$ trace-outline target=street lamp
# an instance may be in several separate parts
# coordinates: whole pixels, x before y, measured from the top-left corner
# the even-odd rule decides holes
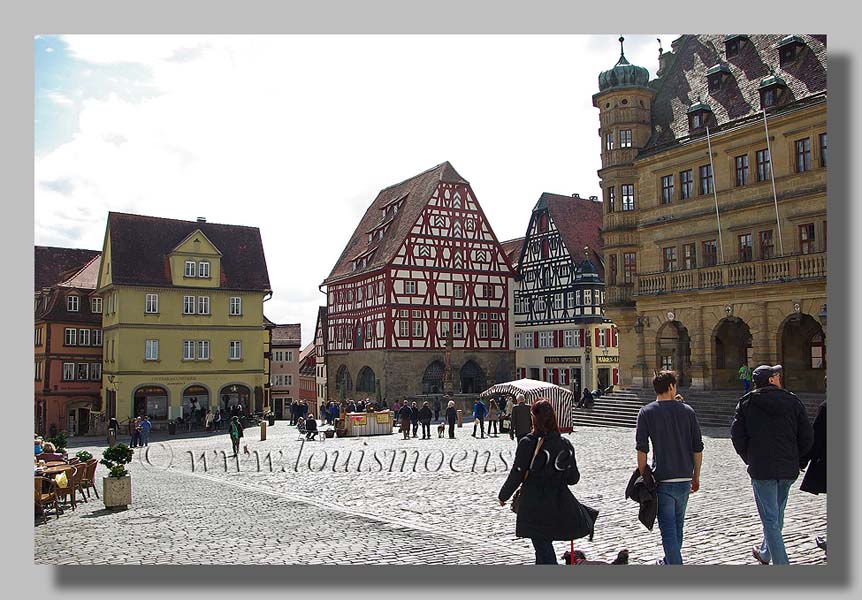
[[[824,303],[821,307],[821,309],[818,315],[818,318],[824,330],[827,326],[827,304]]]

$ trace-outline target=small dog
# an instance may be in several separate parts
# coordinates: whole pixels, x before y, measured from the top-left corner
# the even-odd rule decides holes
[[[444,437],[445,427],[445,423],[441,423],[437,426],[438,435],[439,439]]]
[[[592,561],[586,560],[586,557],[583,551],[579,550],[575,550],[573,555],[567,550],[561,557],[565,565],[601,565],[605,564],[618,565],[627,565],[629,562],[629,554],[627,549],[623,549],[618,554],[616,559],[610,563],[606,563],[602,561]]]
[[[243,450],[244,454],[249,455],[251,454],[247,445],[248,444],[244,444]]]

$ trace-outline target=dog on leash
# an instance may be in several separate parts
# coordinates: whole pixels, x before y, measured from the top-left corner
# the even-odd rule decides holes
[[[445,429],[445,423],[441,423],[437,426],[438,435],[439,439],[444,437]]]
[[[601,561],[593,561],[587,560],[584,552],[580,550],[575,550],[573,555],[570,551],[566,551],[561,557],[565,565],[602,565],[606,564],[617,565],[627,565],[629,560],[629,554],[627,549],[623,549],[618,554],[616,559],[610,563],[608,563]]]

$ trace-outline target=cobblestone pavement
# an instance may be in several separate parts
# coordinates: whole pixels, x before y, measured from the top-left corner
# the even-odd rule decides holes
[[[147,454],[138,450],[131,466],[134,504],[126,511],[109,511],[95,498],[35,528],[36,564],[318,564],[322,563],[419,564],[528,564],[535,559],[529,540],[514,537],[515,514],[495,501],[516,447],[507,437],[474,439],[468,426],[456,430],[457,440],[439,439],[434,425],[431,440],[401,440],[399,435],[301,442],[295,429],[280,422],[269,429],[267,441],[260,442],[258,428],[248,428],[239,460],[228,457],[230,442],[225,434],[152,443]],[[600,510],[594,541],[578,540],[574,543],[592,559],[612,561],[619,549],[629,548],[632,564],[650,564],[662,555],[658,525],[650,533],[637,520],[638,505],[624,498],[624,490],[635,464],[633,429],[579,428],[572,433],[582,480],[571,489],[581,501]],[[701,490],[691,496],[687,511],[683,555],[687,564],[756,564],[750,553],[761,532],[749,479],[725,432],[705,430]],[[785,517],[784,536],[792,564],[825,564],[824,554],[815,545],[813,536],[826,534],[826,497],[799,492],[800,477],[792,490]],[[569,544],[557,542],[558,556]],[[98,457],[103,447],[87,448]]]

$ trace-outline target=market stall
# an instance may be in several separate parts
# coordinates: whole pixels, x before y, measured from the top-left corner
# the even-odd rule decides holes
[[[348,437],[357,436],[366,436],[391,434],[393,425],[393,413],[389,411],[375,412],[347,413],[344,418],[344,435]]]
[[[553,384],[530,379],[522,379],[514,381],[496,384],[480,394],[480,398],[487,399],[497,396],[509,396],[516,398],[518,394],[523,394],[528,405],[538,399],[547,399],[553,407],[557,416],[558,425],[562,433],[568,433],[572,431],[573,423],[573,418],[572,414],[574,405],[573,395],[569,390]]]

